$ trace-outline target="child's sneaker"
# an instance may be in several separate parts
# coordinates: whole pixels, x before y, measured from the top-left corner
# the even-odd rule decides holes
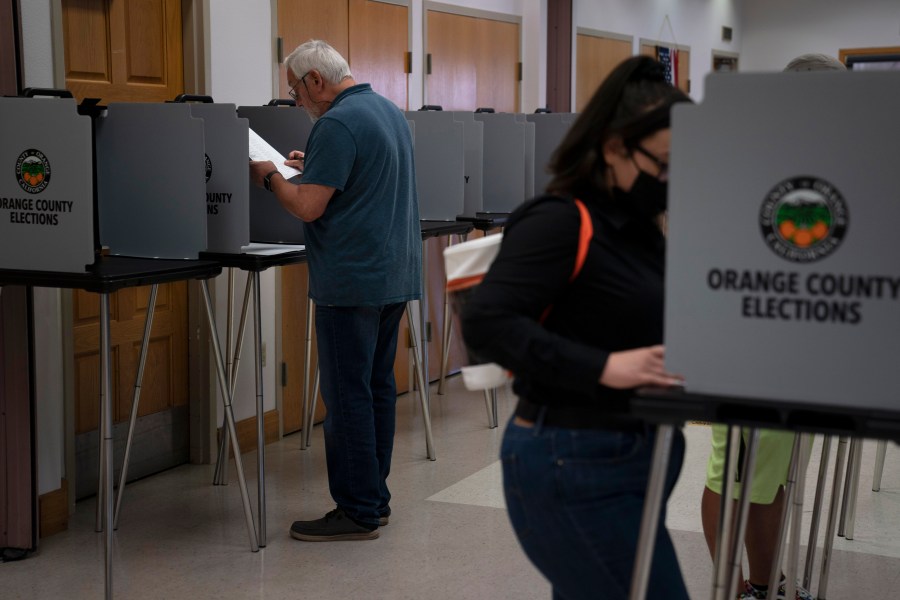
[[[798,583],[796,584],[795,599],[798,600],[814,600],[813,596],[804,588]],[[785,600],[785,591],[786,586],[784,578],[780,582],[777,595],[775,600]]]
[[[768,596],[768,589],[759,589],[752,584],[751,584],[749,580],[744,580],[743,585],[743,589],[739,594],[737,598],[739,600],[749,600],[766,599]]]
[[[759,589],[747,580],[744,580],[744,590],[738,596],[738,600],[764,600],[768,598],[768,589]],[[798,584],[796,585],[795,600],[814,600],[812,595],[803,587]],[[785,600],[785,580],[781,579],[775,600]]]

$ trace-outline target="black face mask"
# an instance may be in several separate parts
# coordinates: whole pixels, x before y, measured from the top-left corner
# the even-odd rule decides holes
[[[630,196],[634,209],[642,215],[652,219],[667,209],[667,182],[660,180],[640,169],[639,174],[627,195]]]

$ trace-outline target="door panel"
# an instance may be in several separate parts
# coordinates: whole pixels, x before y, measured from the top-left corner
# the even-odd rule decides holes
[[[519,103],[519,86],[520,37],[519,24],[429,10],[427,14],[427,51],[431,58],[431,72],[427,77],[427,100],[429,104],[441,105],[445,110],[461,110],[470,111],[480,107],[492,107],[498,112],[517,112]]]
[[[66,86],[79,100],[88,97],[101,98],[102,102],[160,102],[172,99],[183,91],[181,0],[62,0]],[[142,385],[135,449],[128,475],[133,479],[185,462],[189,455],[188,420],[188,337],[187,282],[160,285]],[[75,363],[76,498],[95,493],[97,438],[99,415],[99,295],[73,290],[73,339]],[[111,367],[113,420],[120,425],[115,428],[118,450],[124,450],[121,440],[127,431],[150,292],[150,286],[123,290],[110,296]]]
[[[600,84],[619,63],[632,55],[632,42],[624,40],[581,34],[577,34],[577,64],[576,112],[582,111]]]
[[[346,0],[330,0],[326,3],[319,0],[280,0],[278,4],[278,35],[281,39],[285,57],[301,44],[311,39],[321,39],[327,42],[346,58],[349,53],[348,4]],[[284,65],[279,65],[280,98],[289,98]]]
[[[283,0],[278,3],[278,35],[282,38],[285,56],[308,39],[324,39],[347,59],[356,81],[371,83],[374,90],[390,99],[402,109],[407,107],[408,76],[405,70],[405,58],[408,47],[409,12],[407,7],[370,0],[345,0],[324,2],[320,0]],[[304,380],[303,365],[305,353],[305,322],[307,291],[307,264],[282,267],[282,358],[287,379],[281,396],[284,433],[300,430],[302,424],[301,409]],[[407,378],[405,367],[407,348],[405,341],[405,325],[402,325],[398,347],[397,378],[398,388],[405,391]],[[280,65],[280,96],[286,98],[288,92],[284,67]],[[324,404],[319,396],[316,417],[317,423],[324,417]],[[311,360],[315,366],[316,352],[314,339]]]
[[[347,57],[356,81],[370,83],[375,91],[391,100],[402,110],[406,110],[408,105],[408,76],[406,72],[406,57],[408,49],[408,7],[369,0],[350,0],[349,21],[349,53]]]
[[[104,103],[130,101],[150,102],[170,100],[183,91],[183,74],[181,4],[180,0],[131,0],[127,2],[108,0],[62,0],[66,83],[68,89],[78,98],[90,97],[101,98]]]

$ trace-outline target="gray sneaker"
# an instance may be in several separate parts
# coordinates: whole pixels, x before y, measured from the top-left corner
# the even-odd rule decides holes
[[[310,521],[297,521],[292,524],[289,534],[295,539],[306,541],[372,540],[379,537],[379,532],[377,526],[370,529],[357,523],[347,516],[342,509],[337,508],[327,513],[323,518]]]

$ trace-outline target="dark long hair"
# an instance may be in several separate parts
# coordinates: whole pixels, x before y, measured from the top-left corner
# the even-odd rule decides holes
[[[561,195],[582,196],[605,195],[608,191],[606,181],[607,166],[603,158],[603,144],[614,135],[621,135],[628,148],[647,135],[669,126],[669,112],[673,103],[690,100],[684,93],[667,82],[663,66],[655,59],[645,56],[634,56],[620,63],[600,85],[551,158],[549,169],[553,176],[547,187],[548,192]]]

